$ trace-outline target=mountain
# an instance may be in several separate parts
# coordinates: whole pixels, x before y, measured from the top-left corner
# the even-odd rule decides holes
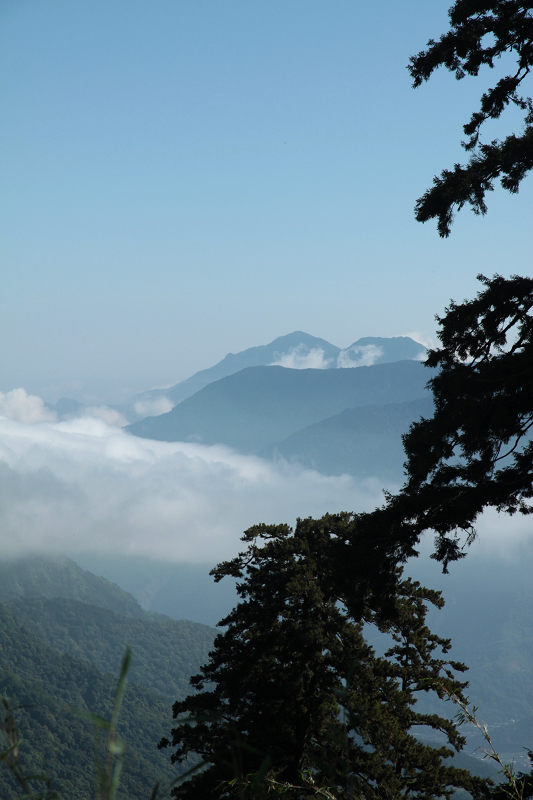
[[[110,610],[125,617],[131,617],[139,619],[150,619],[151,615],[145,611],[134,597],[115,584],[80,568],[75,562],[66,557],[50,558],[34,557],[11,561],[0,561],[0,602],[6,602],[18,598],[41,597],[51,598],[60,597],[72,599]]]
[[[132,657],[129,679],[165,698],[169,704],[190,693],[189,679],[207,659],[217,631],[200,623],[181,620],[150,621],[123,617],[107,609],[64,598],[43,598],[35,597],[11,601],[8,606],[12,613],[29,630],[57,651],[85,660],[105,673],[118,674],[126,647],[132,646]]]
[[[405,457],[401,436],[407,432],[411,424],[422,416],[432,417],[434,409],[432,397],[428,397],[408,402],[379,405],[372,405],[346,409],[339,414],[299,430],[280,442],[261,451],[259,455],[269,458],[282,458],[290,462],[296,462],[307,468],[316,470],[327,475],[339,475],[347,473],[362,479],[374,476],[385,482],[402,482]]]
[[[167,389],[154,389],[136,395],[136,401],[141,402],[154,400],[163,396],[175,405],[191,396],[210,383],[252,366],[271,366],[276,365],[299,368],[310,368],[315,367],[331,369],[339,366],[368,365],[410,359],[420,359],[425,353],[425,348],[417,342],[408,337],[396,337],[388,338],[370,337],[359,339],[344,350],[324,340],[300,331],[295,332],[278,338],[266,345],[249,348],[236,354],[230,353],[221,361],[212,367],[199,371],[189,378]]]
[[[190,441],[208,444],[223,443],[246,453],[255,453],[286,438],[297,431],[348,409],[366,405],[411,401],[427,395],[426,383],[432,374],[417,361],[400,361],[367,367],[325,370],[317,369],[290,369],[279,366],[250,367],[208,385],[176,406],[169,412],[156,417],[150,417],[128,426],[127,430],[138,436],[166,441]]]
[[[62,797],[72,800],[86,800],[93,795],[93,766],[94,738],[91,724],[77,714],[73,709],[80,709],[110,719],[117,678],[106,674],[87,662],[59,652],[47,645],[18,620],[8,608],[0,604],[0,693],[9,699],[22,739],[19,749],[20,763],[26,774],[47,773],[53,780],[52,787],[60,789]],[[178,771],[170,767],[168,756],[157,750],[157,743],[163,735],[168,735],[171,724],[171,706],[165,699],[130,682],[126,688],[118,728],[127,745],[118,796],[119,800],[145,800],[158,778],[169,781]],[[8,770],[3,765],[0,771],[0,796],[5,800],[14,800],[20,796],[20,788],[15,785]]]
[[[204,563],[174,563],[125,554],[118,556],[103,555],[96,553],[84,553],[76,556],[78,562],[87,570],[103,576],[123,587],[135,597],[144,608],[161,615],[165,615],[175,620],[194,620],[208,626],[215,626],[231,609],[237,601],[234,580],[228,578],[215,584],[208,572],[214,564],[209,566]]]
[[[0,599],[24,625],[47,644],[60,652],[84,659],[103,671],[117,674],[126,646],[133,645],[131,679],[163,696],[170,702],[187,693],[189,677],[205,660],[217,632],[212,627],[182,619],[178,620],[144,610],[133,596],[111,581],[82,569],[71,559],[23,558],[12,562],[0,562]]]
[[[335,362],[341,349],[324,340],[299,331],[277,338],[268,344],[249,348],[236,354],[230,353],[221,361],[209,368],[199,371],[187,379],[169,388],[163,390],[159,389],[152,390],[136,395],[136,399],[141,401],[153,399],[163,395],[176,404],[189,397],[210,383],[233,374],[245,368],[255,366],[269,366],[292,353],[298,353],[301,358],[308,357],[311,352],[322,352],[324,361]]]
[[[340,367],[355,366],[366,366],[405,360],[424,360],[426,353],[426,347],[406,336],[388,338],[378,337],[367,337],[361,338],[339,353],[336,366]]]
[[[9,700],[23,739],[20,749],[21,764],[26,773],[47,773],[64,798],[80,800],[93,796],[93,762],[94,740],[92,725],[75,710],[87,711],[110,719],[117,676],[127,644],[132,646],[132,660],[118,728],[127,745],[119,800],[146,800],[157,780],[169,781],[185,768],[171,768],[168,753],[157,751],[157,742],[170,731],[172,721],[171,704],[189,693],[189,679],[207,659],[217,631],[201,624],[145,612],[132,596],[113,583],[82,569],[68,558],[31,558],[0,563],[0,642],[0,694]],[[20,794],[9,772],[4,767],[0,771],[0,797],[13,800]]]
[[[55,404],[45,403],[45,406],[57,414],[58,419],[68,419],[74,417],[80,416],[85,406],[83,403],[74,399],[62,397]]]

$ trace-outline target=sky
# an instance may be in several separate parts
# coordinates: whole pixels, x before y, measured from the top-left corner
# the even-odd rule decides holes
[[[413,205],[441,170],[463,160],[462,127],[495,74],[459,81],[444,72],[414,92],[406,67],[409,57],[446,30],[448,2],[323,0],[5,0],[0,5],[0,342],[0,523],[0,556],[82,549],[168,557],[180,561],[231,557],[243,529],[259,521],[294,523],[295,517],[373,508],[383,499],[381,482],[336,478],[235,453],[226,448],[135,440],[121,429],[121,411],[110,408],[151,387],[172,385],[234,353],[299,329],[345,348],[361,337],[409,335],[424,343],[436,343],[436,319],[450,301],[472,297],[479,288],[475,275],[527,273],[531,268],[533,187],[526,180],[517,198],[497,189],[489,199],[489,214],[482,219],[465,210],[458,216],[449,239],[439,239],[435,225],[415,223]],[[81,399],[89,406],[82,419],[59,422],[45,405],[63,396]],[[486,548],[501,558],[500,521],[487,519]],[[520,127],[512,111],[486,132],[489,139]],[[506,523],[507,541],[520,546],[530,530],[517,520]]]
[[[495,74],[458,82],[446,71],[414,91],[406,68],[409,56],[446,30],[448,2],[323,0],[181,0],[5,0],[0,7],[0,180],[1,184],[0,391],[24,389],[54,403],[60,396],[76,396],[90,402],[117,402],[137,391],[177,382],[233,353],[300,329],[345,348],[360,337],[414,333],[423,341],[435,341],[435,320],[452,298],[460,300],[477,292],[476,273],[525,273],[530,267],[532,186],[525,181],[517,198],[497,189],[489,199],[489,215],[480,219],[465,209],[458,217],[449,240],[439,239],[433,222],[423,226],[414,220],[413,206],[437,172],[463,159],[462,127]],[[516,121],[512,113],[486,133],[490,138],[510,130]]]

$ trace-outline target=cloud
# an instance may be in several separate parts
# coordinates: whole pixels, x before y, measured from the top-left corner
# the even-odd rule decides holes
[[[31,424],[42,422],[51,422],[57,419],[55,412],[45,406],[43,401],[40,397],[33,395],[28,395],[24,388],[18,388],[7,393],[0,392],[0,415],[19,422]]]
[[[135,555],[187,562],[210,562],[231,557],[238,551],[243,530],[257,522],[294,522],[297,516],[315,516],[342,510],[370,510],[382,502],[382,483],[376,479],[360,482],[349,476],[329,477],[283,462],[275,464],[256,457],[241,455],[223,446],[209,447],[192,443],[166,443],[137,438],[119,428],[107,425],[104,420],[89,417],[57,423],[26,424],[0,418],[0,556],[7,557],[26,554],[91,552]]]
[[[129,424],[128,420],[124,417],[122,413],[115,409],[104,405],[100,406],[92,406],[83,408],[80,412],[80,417],[85,416],[102,419],[109,425],[123,427]]]
[[[331,363],[332,359],[326,359],[324,350],[320,348],[313,348],[307,351],[307,347],[303,343],[291,349],[288,353],[279,354],[275,353],[275,359],[269,366],[280,366],[293,369],[327,369]]]
[[[1,404],[14,416],[25,417],[25,421],[0,416],[0,558],[20,555],[89,552],[138,555],[178,562],[213,562],[235,556],[243,530],[258,522],[295,522],[296,517],[320,516],[327,512],[371,510],[383,502],[382,488],[398,489],[376,478],[360,481],[350,476],[330,477],[281,460],[273,463],[257,457],[242,455],[224,446],[209,446],[186,442],[167,443],[138,438],[106,422],[105,416],[118,412],[105,407],[94,407],[93,415],[61,422],[38,421],[50,414],[39,398],[18,389],[0,397]],[[531,518],[518,515],[512,518],[489,509],[479,518],[479,539],[471,546],[471,553],[485,559],[516,561],[523,549],[533,549]],[[421,542],[422,554],[429,555],[433,537],[428,533]]]
[[[517,514],[512,517],[504,513],[500,513],[491,508],[485,511],[481,516],[477,525],[478,537],[471,546],[471,551],[488,558],[492,558],[500,561],[514,561],[519,552],[533,544],[533,533],[531,521],[531,517]]]
[[[422,345],[427,349],[433,349],[439,347],[439,342],[435,337],[428,335],[423,334],[417,331],[410,331],[399,335],[411,338],[412,339]]]
[[[348,368],[364,366],[372,366],[383,353],[383,349],[378,346],[370,344],[365,346],[353,345],[341,351],[337,357],[337,368]]]
[[[148,400],[139,401],[134,404],[134,409],[137,414],[142,417],[151,416],[158,416],[169,412],[174,406],[172,402],[164,395]]]

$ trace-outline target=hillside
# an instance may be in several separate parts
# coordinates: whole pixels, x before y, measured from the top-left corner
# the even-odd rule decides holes
[[[103,556],[97,553],[83,553],[76,557],[84,568],[119,584],[133,594],[145,608],[177,620],[194,620],[210,627],[215,626],[231,609],[237,601],[234,580],[228,579],[215,584],[208,572],[214,564],[181,562],[177,563],[153,559],[148,560],[139,556],[130,555],[112,556]]]
[[[171,703],[189,693],[189,679],[207,659],[216,631],[198,623],[174,620],[144,611],[135,599],[112,582],[84,570],[68,558],[33,558],[0,563],[0,589],[7,603],[0,605],[0,692],[16,710],[15,716],[24,740],[21,749],[21,762],[27,773],[45,772],[54,778],[54,786],[61,789],[63,799],[86,800],[92,796],[93,752],[92,726],[70,709],[82,709],[109,718],[112,706],[118,672],[127,646],[133,646],[132,660],[119,730],[128,745],[120,795],[121,800],[146,800],[156,780],[168,781],[178,773],[169,763],[168,753],[156,750],[157,741],[171,729]],[[0,798],[12,800],[20,794],[6,769],[0,771]]]
[[[127,427],[130,432],[138,436],[166,441],[192,441],[207,444],[223,443],[246,453],[256,453],[283,440],[298,430],[340,413],[346,409],[366,405],[404,402],[422,398],[427,395],[426,383],[431,376],[431,372],[416,361],[400,361],[393,363],[347,369],[318,370],[314,369],[293,370],[277,366],[246,368],[237,373],[210,384],[178,405],[166,414],[148,418]]]
[[[105,673],[118,674],[125,650],[128,645],[133,648],[132,659],[129,677],[131,681],[147,688],[165,698],[170,704],[190,691],[189,678],[206,660],[217,631],[201,624],[182,620],[150,621],[122,617],[106,609],[63,598],[31,598],[12,601],[8,606],[15,616],[30,631],[56,650],[87,661]]]
[[[54,778],[54,785],[69,800],[86,800],[92,796],[94,744],[92,726],[70,709],[82,708],[109,719],[115,691],[116,678],[79,659],[58,652],[44,643],[15,618],[9,609],[0,604],[0,693],[11,702],[23,740],[20,749],[20,761],[27,774],[45,772]],[[157,741],[168,732],[171,721],[171,708],[167,701],[142,687],[129,683],[125,693],[118,731],[127,744],[119,796],[120,800],[146,800],[153,785],[160,779],[168,780],[178,772],[169,765],[167,756],[156,749]],[[0,769],[0,795],[3,800],[14,800],[20,796],[7,770]]]
[[[401,436],[408,431],[411,424],[422,416],[428,417],[433,415],[433,400],[429,397],[404,403],[365,406],[347,409],[339,414],[302,429],[280,442],[261,451],[260,455],[269,458],[281,457],[290,462],[297,462],[303,466],[330,475],[350,474],[359,478],[378,477],[381,481],[402,483],[403,479],[403,463],[405,459]]]
[[[141,619],[150,619],[151,615],[144,610],[133,596],[113,583],[81,568],[73,561],[66,557],[46,558],[34,557],[11,561],[0,561],[0,603],[19,598],[42,597],[48,598],[63,597],[108,609],[125,617]]]

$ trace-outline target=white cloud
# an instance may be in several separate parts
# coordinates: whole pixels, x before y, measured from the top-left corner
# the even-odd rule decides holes
[[[80,416],[85,416],[103,419],[108,425],[123,427],[129,424],[127,419],[117,410],[104,405],[102,406],[92,406],[84,408],[80,412]]]
[[[24,388],[18,388],[9,392],[5,393],[0,392],[0,415],[19,422],[31,424],[42,422],[51,422],[57,419],[55,412],[45,406],[43,401],[40,397],[33,395],[28,395]]]
[[[412,339],[422,345],[428,349],[433,349],[439,346],[438,340],[434,337],[429,335],[423,334],[417,331],[410,331],[399,335],[408,337]]]
[[[112,408],[94,407],[90,416],[57,423],[42,421],[51,415],[38,397],[30,396],[22,389],[0,396],[1,409],[24,419],[0,418],[0,557],[39,553],[77,553],[85,551],[134,554],[177,561],[214,561],[231,557],[237,552],[242,531],[258,521],[294,523],[296,516],[320,516],[326,512],[370,510],[383,502],[382,482],[378,477],[360,481],[348,476],[328,477],[281,460],[275,464],[257,457],[241,455],[221,445],[210,447],[194,443],[167,443],[138,438],[106,423],[105,416],[117,414]],[[489,509],[479,520],[479,538],[470,549],[473,555],[499,561],[517,559],[522,550],[533,547],[531,518],[518,515],[512,518]],[[430,551],[433,537],[429,533],[421,543],[422,552]]]
[[[377,359],[383,355],[383,349],[378,346],[370,344],[365,346],[353,345],[341,351],[337,357],[337,368],[348,368],[364,366],[371,366],[375,363]]]
[[[274,464],[256,457],[240,455],[222,446],[209,447],[190,443],[166,443],[137,438],[99,419],[87,417],[58,423],[30,425],[0,418],[0,556],[89,551],[145,555],[176,561],[214,561],[231,557],[238,551],[243,530],[256,522],[294,522],[297,516],[319,516],[329,511],[372,509],[382,502],[381,483],[375,479],[362,482],[348,476],[328,477],[284,463]]]
[[[151,416],[158,416],[169,412],[174,406],[172,402],[167,397],[162,395],[153,399],[139,401],[134,404],[134,409],[137,414],[142,417]]]
[[[499,513],[494,509],[488,509],[482,514],[476,527],[478,534],[476,541],[471,546],[472,552],[490,558],[496,558],[499,562],[515,560],[519,551],[533,543],[533,532],[532,517],[517,514],[512,517],[503,513]]]
[[[326,359],[324,350],[321,348],[313,348],[309,351],[303,343],[291,349],[288,353],[275,353],[275,359],[269,366],[280,366],[293,369],[327,369],[333,359]]]

